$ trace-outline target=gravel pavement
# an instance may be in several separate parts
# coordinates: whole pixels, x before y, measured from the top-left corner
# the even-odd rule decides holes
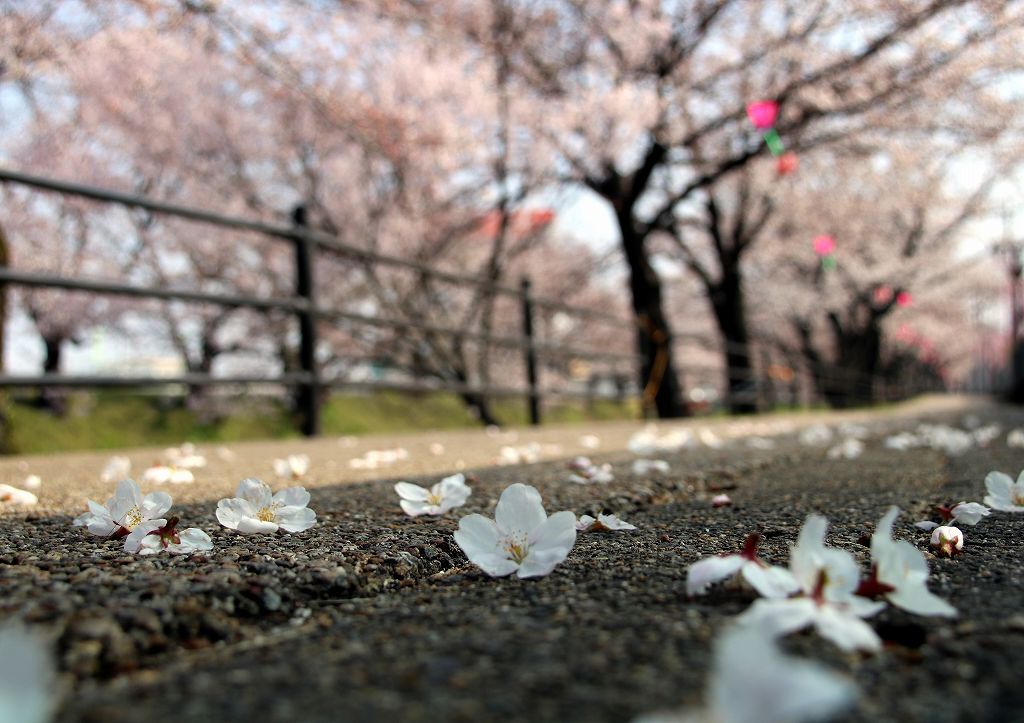
[[[2,460],[0,480],[13,482],[28,469],[44,477],[39,506],[29,513],[0,512],[0,618],[19,618],[46,635],[58,653],[65,701],[57,720],[112,723],[144,720],[203,721],[626,721],[643,712],[701,702],[715,634],[755,599],[750,591],[726,584],[695,600],[685,595],[686,566],[706,555],[737,550],[748,532],[761,531],[765,558],[783,565],[802,521],[812,511],[830,518],[829,544],[854,552],[866,570],[868,552],[862,541],[890,503],[902,507],[895,534],[927,551],[927,535],[911,526],[942,502],[982,501],[984,474],[997,468],[1016,476],[1024,465],[1024,450],[1006,447],[1005,431],[1024,425],[1024,411],[953,396],[933,398],[871,414],[787,416],[742,421],[688,422],[690,428],[711,427],[727,444],[658,455],[672,463],[668,475],[632,475],[624,443],[639,425],[622,423],[518,432],[517,438],[463,432],[376,439],[231,445],[232,458],[206,449],[211,461],[195,485],[168,486],[184,526],[200,526],[213,536],[215,550],[203,556],[138,558],[69,524],[85,493],[104,500],[110,488],[95,481],[107,453]],[[966,532],[966,551],[955,559],[931,558],[930,588],[961,610],[957,619],[917,618],[890,607],[871,621],[886,647],[877,655],[848,654],[808,632],[786,638],[785,649],[848,674],[862,690],[853,721],[1024,721],[1024,688],[1019,684],[1024,645],[1024,515],[994,514]],[[580,535],[567,561],[542,580],[490,579],[467,561],[450,536],[463,512],[491,513],[502,488],[518,480],[538,487],[548,511],[613,512],[640,528],[632,532]],[[269,459],[301,449],[313,458],[309,480],[318,526],[296,535],[243,537],[219,527],[213,514],[215,499],[231,492],[239,477],[270,473]],[[929,449],[885,450],[883,436],[925,420],[960,425],[966,413],[1004,427],[998,439],[957,457]],[[473,494],[464,508],[441,518],[411,519],[402,515],[391,487],[396,478],[431,483],[460,463],[470,471]],[[870,427],[865,453],[856,460],[828,460],[824,448],[801,445],[794,434],[802,425],[855,420]],[[606,486],[566,483],[565,458],[584,452],[613,466],[617,479]],[[406,447],[410,457],[382,470],[353,469],[347,462],[371,449]],[[540,463],[490,467],[503,445],[545,444]],[[743,438],[751,434],[777,435],[772,449],[753,449]],[[579,437],[590,432],[601,438],[599,450],[583,450]],[[713,509],[710,497],[725,490],[734,505]],[[159,452],[131,453],[136,466]],[[444,454],[431,454],[430,444],[444,444]]]

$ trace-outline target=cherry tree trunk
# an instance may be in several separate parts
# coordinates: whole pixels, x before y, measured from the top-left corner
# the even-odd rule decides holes
[[[826,376],[823,392],[827,401],[831,407],[840,408],[869,404],[875,401],[874,381],[881,365],[881,356],[882,340],[880,326],[873,320],[864,328],[836,333],[837,359],[835,374]]]
[[[629,220],[620,218],[620,226],[623,248],[630,271],[630,287],[632,298],[632,306],[637,326],[637,345],[641,361],[640,382],[645,410],[654,407],[659,418],[676,418],[689,416],[689,411],[683,401],[681,389],[675,368],[671,344],[671,331],[664,312],[661,282],[648,257],[645,247],[645,239],[633,231]]]
[[[48,410],[56,416],[64,416],[67,410],[67,396],[65,390],[58,387],[41,387],[39,393],[36,404],[40,408]],[[43,373],[47,375],[58,374],[60,370],[63,344],[66,339],[62,336],[48,336],[43,339],[45,352],[44,353]]]
[[[724,269],[721,281],[709,290],[715,319],[725,345],[725,355],[727,375],[728,401],[730,412],[739,414],[756,412],[757,408],[752,370],[750,345],[744,305],[744,295],[741,275],[738,269]]]

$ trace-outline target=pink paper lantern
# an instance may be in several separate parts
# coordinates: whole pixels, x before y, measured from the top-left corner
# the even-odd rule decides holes
[[[908,307],[912,304],[913,300],[911,294],[905,291],[903,291],[896,295],[896,302],[898,306],[903,307]]]
[[[778,111],[778,104],[773,101],[756,101],[747,105],[747,115],[754,127],[763,131],[772,128],[777,117]]]
[[[831,254],[835,251],[836,243],[832,237],[827,235],[822,235],[817,237],[813,241],[814,252],[819,256],[826,256]]]

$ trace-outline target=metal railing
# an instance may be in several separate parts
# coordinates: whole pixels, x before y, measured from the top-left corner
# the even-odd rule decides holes
[[[302,431],[307,436],[319,435],[322,392],[332,388],[418,392],[442,391],[498,397],[518,396],[527,399],[531,424],[540,424],[542,400],[546,397],[593,398],[594,394],[563,389],[541,389],[537,375],[541,356],[554,355],[592,361],[637,363],[637,355],[582,348],[538,340],[534,331],[537,308],[630,328],[632,324],[615,315],[534,296],[528,279],[516,287],[465,274],[441,270],[417,261],[391,256],[345,244],[335,237],[307,226],[304,207],[295,208],[291,226],[267,223],[155,200],[147,197],[0,169],[0,181],[74,197],[89,199],[239,231],[251,232],[292,245],[295,274],[293,295],[280,298],[135,285],[106,280],[43,274],[0,266],[0,283],[140,298],[216,305],[221,307],[284,311],[297,317],[299,325],[299,370],[272,376],[191,374],[153,377],[45,374],[34,376],[0,375],[0,388],[51,387],[129,388],[179,384],[188,386],[277,384],[296,388]],[[354,381],[346,378],[326,379],[321,376],[316,357],[319,321],[351,323],[400,330],[411,330],[521,350],[526,371],[526,386],[522,388],[474,384],[453,379],[440,379],[435,383],[420,381]],[[314,267],[321,254],[413,271],[430,279],[462,286],[469,286],[518,299],[521,306],[521,335],[500,335],[415,320],[390,318],[318,306],[314,286]]]
[[[0,181],[244,232],[251,232],[293,246],[294,294],[281,298],[136,285],[107,280],[53,275],[0,266],[0,287],[7,284],[137,298],[285,312],[297,318],[299,327],[298,369],[273,376],[189,374],[168,377],[43,374],[29,377],[0,374],[0,388],[57,387],[123,388],[180,385],[189,387],[274,385],[296,388],[301,431],[310,437],[319,433],[323,392],[334,389],[422,392],[443,391],[492,397],[521,397],[527,402],[530,424],[540,424],[543,399],[550,397],[593,399],[604,396],[622,400],[623,389],[612,395],[600,395],[590,389],[542,388],[539,379],[542,359],[574,359],[629,365],[628,379],[638,381],[640,361],[638,354],[584,348],[537,339],[536,316],[538,308],[610,325],[634,338],[636,325],[614,314],[534,296],[528,278],[515,286],[437,268],[425,263],[352,246],[327,233],[308,227],[304,207],[295,208],[290,225],[268,223],[155,200],[147,197],[0,169]],[[402,381],[360,381],[342,377],[323,378],[315,355],[319,338],[318,322],[337,322],[441,336],[521,351],[526,386],[513,387],[471,383],[450,378]],[[425,278],[464,287],[472,287],[519,300],[521,322],[519,335],[497,334],[424,321],[366,314],[318,305],[313,276],[318,259],[329,255],[375,266],[385,266],[414,272]],[[749,369],[724,370],[721,364],[702,364],[689,360],[681,365],[685,384],[715,386],[718,404],[751,403],[764,410],[787,399],[805,406],[821,396],[821,388],[845,388],[850,395],[889,401],[917,390],[893,387],[884,379],[803,360],[788,381],[774,378],[769,369],[771,356],[764,350],[782,348],[768,340],[754,340],[748,347],[701,335],[677,334],[671,339],[674,346],[715,352],[723,359],[726,351],[749,355]]]

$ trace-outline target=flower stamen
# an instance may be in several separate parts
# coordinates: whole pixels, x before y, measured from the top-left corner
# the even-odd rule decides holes
[[[506,537],[501,546],[514,562],[521,565],[529,553],[529,546],[527,536],[522,533],[515,533]]]

